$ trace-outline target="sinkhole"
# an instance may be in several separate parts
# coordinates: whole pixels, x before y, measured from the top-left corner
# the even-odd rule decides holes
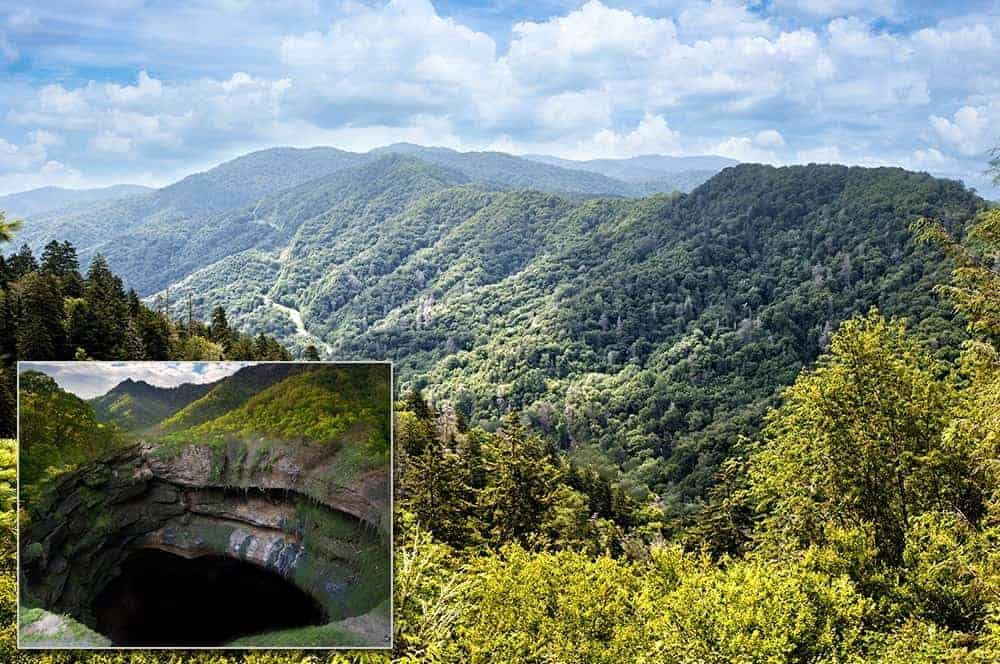
[[[234,639],[278,630],[324,624],[327,620],[323,610],[313,598],[278,574],[241,560],[215,555],[187,558],[157,549],[141,549],[129,555],[121,566],[121,574],[113,579],[95,598],[93,608],[97,630],[119,646],[221,646]]]

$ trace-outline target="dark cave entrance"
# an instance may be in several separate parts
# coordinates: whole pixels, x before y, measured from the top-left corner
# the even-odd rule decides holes
[[[131,554],[122,565],[122,573],[108,584],[95,599],[93,607],[98,630],[118,646],[220,646],[236,638],[277,630],[326,623],[324,612],[313,598],[277,574],[243,561],[221,556],[206,556],[190,559],[160,550],[146,549]]]

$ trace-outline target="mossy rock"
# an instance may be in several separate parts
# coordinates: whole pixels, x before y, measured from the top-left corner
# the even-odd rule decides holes
[[[21,608],[19,618],[20,648],[82,648],[107,647],[112,645],[110,640],[80,623],[67,616],[52,613],[40,608]]]

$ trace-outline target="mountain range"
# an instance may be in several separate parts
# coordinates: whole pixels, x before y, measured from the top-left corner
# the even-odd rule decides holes
[[[199,384],[187,383],[171,388],[155,386],[140,380],[126,379],[104,394],[89,400],[99,421],[117,424],[124,431],[140,430],[152,426],[205,395],[214,388],[215,384]]]
[[[52,239],[72,241],[86,258],[97,252],[108,253],[121,237],[161,238],[163,231],[200,224],[212,216],[248,208],[249,214],[266,197],[327,177],[344,169],[359,168],[390,155],[406,155],[445,168],[467,179],[494,188],[530,188],[572,195],[638,196],[657,191],[689,190],[731,161],[715,158],[693,162],[697,169],[648,168],[654,177],[616,179],[603,174],[588,163],[559,160],[558,164],[496,152],[463,152],[399,143],[359,154],[330,148],[275,148],[251,153],[156,190],[128,186],[76,192],[49,187],[0,198],[0,207],[13,217],[27,217],[31,222],[19,237],[36,250]],[[674,163],[674,158],[664,157],[664,163]],[[704,164],[716,164],[714,170]]]
[[[930,290],[950,268],[946,257],[914,240],[907,227],[919,215],[934,216],[959,233],[985,202],[959,183],[899,169],[818,165],[781,167],[746,164],[725,167],[690,191],[637,196],[633,187],[652,171],[725,164],[714,160],[681,163],[648,156],[618,164],[586,163],[587,169],[617,169],[618,176],[497,153],[469,153],[401,144],[361,155],[326,148],[256,152],[150,194],[30,219],[22,236],[37,244],[52,236],[76,242],[86,256],[99,251],[138,293],[181,316],[190,308],[203,319],[218,305],[243,330],[275,334],[297,352],[312,344],[329,358],[394,360],[399,387],[421,386],[435,402],[452,404],[471,420],[490,427],[513,408],[586,464],[624,475],[623,484],[685,503],[700,495],[738,434],[753,432],[784,386],[816,359],[839,322],[872,306],[921,321],[920,334],[932,345],[953,348],[963,326]]]
[[[8,218],[18,218],[33,217],[40,214],[77,206],[132,197],[153,192],[152,188],[135,185],[116,185],[108,187],[76,190],[50,186],[12,194],[0,196],[0,210],[4,210]]]

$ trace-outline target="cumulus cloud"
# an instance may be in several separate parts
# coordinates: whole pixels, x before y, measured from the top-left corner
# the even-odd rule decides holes
[[[846,159],[838,146],[819,146],[817,147],[807,148],[798,150],[795,155],[795,161],[799,163],[844,163]]]
[[[153,60],[137,63],[132,81],[60,82],[17,90],[5,119],[6,159],[39,169],[50,160],[84,169],[97,159],[151,172],[170,159],[172,173],[185,161],[202,165],[212,156],[279,143],[365,149],[401,139],[467,149],[488,147],[586,157],[716,152],[744,160],[784,163],[800,160],[915,163],[963,169],[996,140],[989,128],[999,126],[1000,72],[1000,17],[955,11],[948,18],[923,20],[919,29],[885,25],[878,17],[899,18],[906,8],[891,0],[777,0],[762,7],[737,0],[673,0],[655,12],[594,0],[545,18],[514,18],[503,28],[473,27],[424,0],[331,4],[302,0],[294,5],[226,0],[212,3],[182,3],[168,16],[151,7],[137,35],[162,49],[191,49],[186,75],[163,73],[170,65]],[[247,49],[231,52],[213,42],[209,59],[204,55],[209,33],[230,34],[235,14],[245,26]],[[8,15],[0,30],[46,32],[47,14]],[[80,48],[61,44],[63,57],[90,62]],[[94,9],[93,25],[113,24],[121,9],[105,15]],[[34,130],[61,137],[59,144],[25,136]],[[15,51],[37,42],[10,42]]]
[[[581,158],[612,157],[629,157],[646,154],[660,154],[673,155],[681,152],[681,138],[679,132],[671,129],[662,115],[646,114],[633,130],[619,133],[609,129],[601,130],[587,141],[580,144],[577,149],[577,156]]]
[[[281,41],[279,55],[292,74],[325,103],[334,102],[341,106],[353,105],[354,115],[364,115],[364,104],[374,103],[396,108],[402,115],[453,108],[456,103],[479,104],[483,109],[496,99],[496,85],[502,81],[496,59],[496,44],[488,35],[473,30],[449,18],[440,17],[428,0],[393,0],[381,7],[348,6],[346,14],[327,29],[287,36]]]
[[[89,399],[104,394],[126,379],[145,382],[160,387],[174,387],[186,383],[199,384],[210,383],[235,373],[240,369],[255,363],[248,362],[38,362],[22,362],[19,366],[20,371],[39,371],[50,376],[64,389],[84,399]]]
[[[179,85],[168,86],[141,70],[134,85],[98,84],[92,81],[83,86],[68,88],[61,85],[46,85],[35,96],[22,102],[7,114],[7,122],[16,125],[38,127],[42,131],[82,132],[90,134],[86,148],[99,152],[135,157],[143,153],[186,149],[201,136],[212,136],[216,142],[227,139],[244,140],[255,132],[259,125],[280,115],[282,98],[291,86],[290,79],[260,79],[239,71],[225,80],[203,79]]]
[[[929,122],[937,136],[943,144],[954,148],[964,155],[968,156],[983,154],[993,146],[1000,133],[1000,103],[985,106],[964,106],[955,112],[950,119],[934,115],[930,116]]]
[[[746,162],[775,163],[779,162],[779,158],[773,148],[783,145],[783,140],[777,130],[761,131],[753,137],[731,137],[715,145],[711,152],[715,154]]]

